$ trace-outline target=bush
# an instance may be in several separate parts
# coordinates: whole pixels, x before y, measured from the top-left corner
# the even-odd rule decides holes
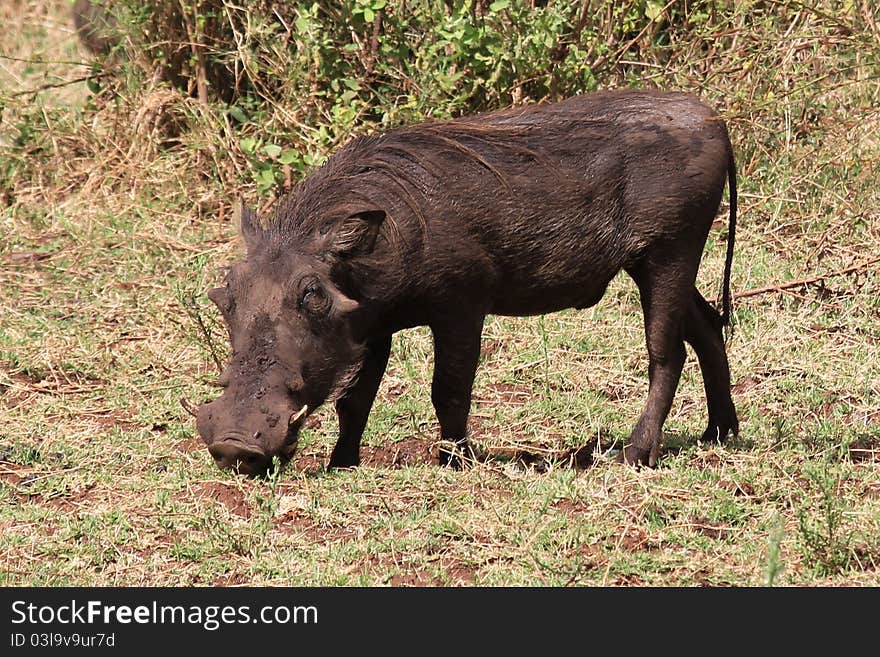
[[[275,192],[319,162],[350,136],[428,117],[444,118],[520,103],[552,100],[601,87],[644,86],[684,89],[703,95],[753,136],[741,157],[767,156],[778,146],[781,113],[785,115],[787,137],[809,138],[837,89],[877,61],[876,22],[864,3],[818,0],[812,5],[774,0],[674,0],[587,0],[546,2],[514,0],[439,1],[353,0],[344,3],[259,0],[245,5],[227,0],[126,0],[110,5],[104,4],[117,40],[103,62],[115,78],[109,92],[134,95],[162,84],[172,85],[217,115],[207,122],[203,111],[197,116],[199,126],[220,126],[239,163],[235,170],[247,169],[260,192]]]

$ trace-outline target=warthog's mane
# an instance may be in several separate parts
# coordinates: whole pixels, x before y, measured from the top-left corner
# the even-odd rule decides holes
[[[320,230],[328,215],[340,208],[382,209],[387,213],[385,229],[392,240],[401,233],[396,212],[407,211],[424,227],[426,206],[437,189],[444,189],[448,155],[453,154],[490,172],[500,186],[509,191],[510,183],[497,160],[514,158],[520,161],[536,162],[546,167],[554,167],[543,154],[524,145],[524,138],[537,129],[534,125],[482,122],[479,116],[463,120],[433,121],[397,128],[386,133],[355,138],[297,184],[292,191],[280,199],[267,229],[277,241],[302,244]]]
[[[402,234],[425,229],[427,218],[449,208],[451,191],[460,198],[491,197],[500,201],[517,193],[521,176],[543,176],[561,190],[568,179],[580,185],[578,169],[561,165],[560,153],[571,159],[571,143],[619,143],[618,153],[625,159],[626,141],[646,131],[649,135],[664,130],[665,125],[705,123],[715,117],[696,107],[688,94],[660,94],[647,90],[624,93],[596,93],[572,98],[557,105],[528,105],[449,120],[435,120],[394,128],[383,133],[355,138],[302,180],[275,205],[275,216],[269,219],[265,230],[273,242],[284,249],[292,245],[305,250],[321,247],[321,237],[333,223],[361,211],[384,210],[383,234],[390,244],[400,244]]]

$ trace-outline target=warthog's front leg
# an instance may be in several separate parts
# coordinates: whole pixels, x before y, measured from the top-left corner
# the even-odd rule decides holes
[[[476,318],[463,319],[453,326],[449,324],[431,325],[434,341],[434,351],[435,359],[432,386],[432,400],[440,425],[442,442],[439,456],[440,464],[460,467],[462,454],[467,448],[467,421],[470,408],[472,389],[480,353],[483,316]]]

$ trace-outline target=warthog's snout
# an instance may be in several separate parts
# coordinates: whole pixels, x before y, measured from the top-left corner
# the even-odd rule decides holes
[[[221,469],[231,469],[238,473],[251,476],[264,474],[268,471],[270,460],[267,454],[257,447],[250,445],[246,445],[236,440],[231,439],[212,443],[207,449]]]
[[[202,404],[197,409],[185,400],[181,400],[183,407],[197,419],[197,430],[218,467],[232,470],[236,473],[251,476],[261,476],[268,473],[276,456],[283,466],[295,453],[298,432],[308,412],[308,405],[303,405],[298,412],[286,411],[279,402],[271,408],[267,405],[261,405],[254,411],[246,404],[231,402],[224,395],[214,401]],[[248,427],[246,432],[240,427]]]

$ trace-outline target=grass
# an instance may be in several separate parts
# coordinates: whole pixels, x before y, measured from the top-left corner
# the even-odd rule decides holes
[[[47,87],[83,76],[86,61],[66,21],[66,2],[34,2],[0,10],[0,21],[18,37],[5,41],[1,54],[0,195],[0,585],[218,585],[877,586],[880,549],[880,196],[876,184],[880,50],[869,20],[858,22],[861,31],[834,36],[829,46],[809,37],[819,29],[805,8],[792,23],[791,39],[772,43],[741,33],[748,62],[726,106],[740,161],[741,210],[733,282],[734,293],[772,288],[737,300],[729,354],[742,434],[724,445],[697,442],[706,418],[697,360],[690,354],[667,424],[660,467],[636,471],[597,456],[586,469],[569,467],[574,448],[602,451],[627,437],[643,405],[648,381],[641,315],[633,283],[620,276],[597,307],[534,318],[487,318],[471,420],[473,439],[491,458],[459,473],[428,463],[438,428],[430,403],[431,341],[426,328],[399,333],[364,441],[365,466],[345,473],[324,471],[337,428],[332,409],[323,408],[311,419],[295,463],[269,480],[242,479],[216,470],[179,401],[210,398],[226,340],[204,292],[240,250],[230,215],[236,195],[215,138],[213,109],[178,100],[190,128],[178,148],[162,148],[131,119],[147,114],[150,90],[95,108],[84,83]],[[705,253],[698,284],[711,297],[720,282],[725,230],[718,224]],[[720,98],[726,81],[708,75],[701,89]],[[810,102],[779,91],[809,84]],[[816,69],[846,72],[816,83]],[[766,80],[784,79],[769,101]],[[848,275],[826,275],[855,265]]]

